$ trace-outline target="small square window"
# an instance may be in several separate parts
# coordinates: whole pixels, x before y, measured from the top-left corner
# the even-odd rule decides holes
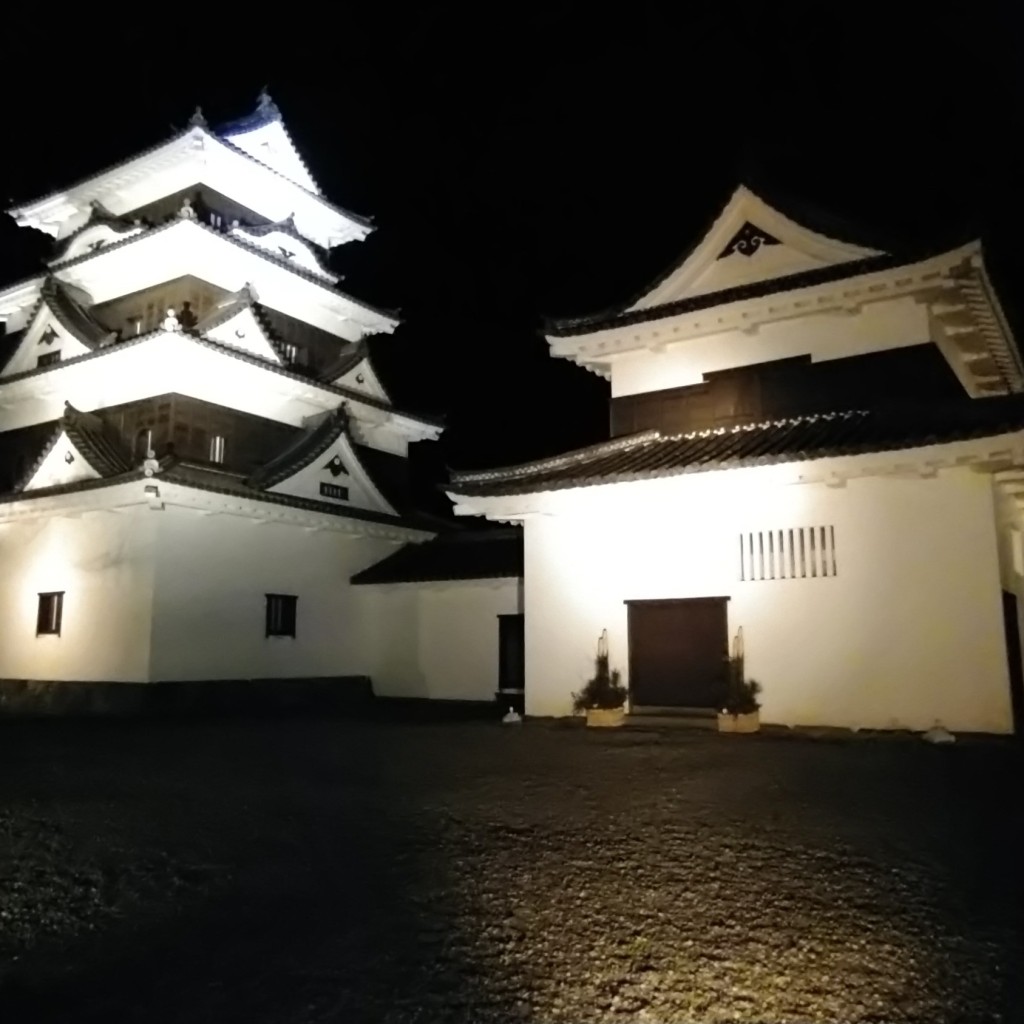
[[[340,485],[325,482],[321,482],[319,488],[321,496],[344,501],[348,501],[348,488]]]
[[[40,355],[37,359],[37,367],[45,367],[60,362],[61,358],[61,352],[57,350]]]
[[[38,595],[37,623],[37,635],[61,635],[63,600],[64,592],[45,592]]]
[[[297,597],[293,595],[266,594],[266,636],[281,636],[296,637],[296,621]]]
[[[223,436],[219,435],[215,435],[210,439],[209,452],[209,461],[216,463],[223,463],[225,456],[225,440]]]

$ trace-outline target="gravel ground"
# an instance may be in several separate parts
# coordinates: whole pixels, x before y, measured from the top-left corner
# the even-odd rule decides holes
[[[399,724],[294,721],[278,723],[0,723],[0,1018],[7,1024],[61,1022],[308,1024],[330,1021],[928,1021],[1015,1021],[1024,1019],[1021,750],[1005,743],[965,743],[940,749],[915,742],[719,736],[700,732],[593,731],[548,724]]]

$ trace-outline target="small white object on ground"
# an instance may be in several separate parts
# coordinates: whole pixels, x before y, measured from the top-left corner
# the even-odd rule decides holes
[[[930,729],[922,734],[922,738],[927,742],[935,744],[947,744],[956,742],[956,737],[942,726],[938,723]]]
[[[504,716],[502,720],[503,724],[519,724],[522,720],[522,716],[515,711],[511,706],[508,711]]]

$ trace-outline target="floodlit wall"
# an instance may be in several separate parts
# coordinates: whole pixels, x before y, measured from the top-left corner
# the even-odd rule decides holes
[[[854,479],[842,486],[780,484],[781,466],[571,490],[547,496],[543,514],[526,519],[526,711],[533,715],[564,715],[570,712],[570,696],[591,674],[598,635],[608,628],[612,664],[628,676],[627,599],[727,596],[730,637],[743,628],[748,676],[763,683],[762,719],[770,724],[927,729],[938,720],[952,730],[1010,731],[1011,714],[1001,610],[1000,577],[991,479],[965,469],[945,471],[930,479],[912,475]],[[740,534],[812,526],[835,527],[836,577],[740,581]]]
[[[659,351],[642,350],[618,356],[612,361],[611,388],[612,398],[701,383],[705,373],[780,359],[810,354],[815,361],[845,358],[930,341],[927,308],[909,297],[868,304],[853,313],[836,310],[763,324],[755,331],[729,330],[673,343],[669,329],[660,330],[668,346]]]
[[[15,679],[107,681],[142,681],[148,677],[157,518],[147,509],[130,512],[94,512],[0,523],[0,678]],[[61,635],[36,635],[39,592],[64,591]]]
[[[498,686],[498,615],[521,612],[518,580],[511,579],[356,587],[366,594],[368,614],[375,620],[389,625],[375,634],[378,645],[372,657],[374,690],[379,696],[484,701],[493,700]]]
[[[350,576],[394,551],[397,543],[275,523],[263,523],[229,515],[205,515],[187,510],[169,508],[152,514],[161,520],[157,546],[151,677],[155,681],[295,677],[373,674],[369,653],[375,644],[374,632],[387,626],[369,617],[365,604],[348,582]],[[265,637],[265,595],[269,593],[297,596],[296,637]]]

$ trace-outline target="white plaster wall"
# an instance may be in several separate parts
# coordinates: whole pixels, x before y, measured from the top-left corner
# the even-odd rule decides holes
[[[962,468],[931,477],[856,478],[843,487],[779,484],[778,466],[564,492],[547,503],[557,514],[528,517],[525,527],[526,587],[526,709],[530,715],[567,715],[571,695],[591,674],[598,633],[608,628],[612,665],[628,672],[626,599],[727,596],[730,635],[743,626],[749,675],[764,684],[762,716],[768,723],[926,729],[939,720],[951,729],[1006,733],[1012,726],[1001,614],[999,566],[991,479]],[[741,531],[823,525],[835,526],[838,577],[740,583],[738,552]]]
[[[150,615],[153,603],[153,553],[156,517],[146,508],[138,511],[85,513],[77,517],[52,517],[0,524],[0,678],[99,681],[144,681],[148,674],[150,645]],[[35,636],[39,592],[65,591],[61,636]]]
[[[169,508],[152,514],[160,519],[157,548],[151,676],[154,681],[294,677],[372,674],[371,651],[377,648],[376,632],[388,626],[368,613],[367,603],[348,582],[351,575],[394,552],[398,543],[276,523],[257,522],[230,515],[204,515],[187,510]],[[268,592],[298,596],[296,638],[265,637],[265,596]]]
[[[930,340],[927,308],[909,296],[868,304],[851,313],[834,310],[765,324],[752,333],[739,330],[713,332],[696,338],[669,344],[660,352],[645,350],[631,352],[612,358],[611,388],[613,397],[642,393],[700,383],[704,373],[778,359],[810,354],[815,361],[841,358],[923,343]],[[660,340],[672,342],[667,321]]]
[[[379,642],[373,658],[374,691],[381,696],[492,701],[498,686],[498,615],[520,612],[519,585],[516,579],[364,587],[372,617],[388,626],[375,634]]]

